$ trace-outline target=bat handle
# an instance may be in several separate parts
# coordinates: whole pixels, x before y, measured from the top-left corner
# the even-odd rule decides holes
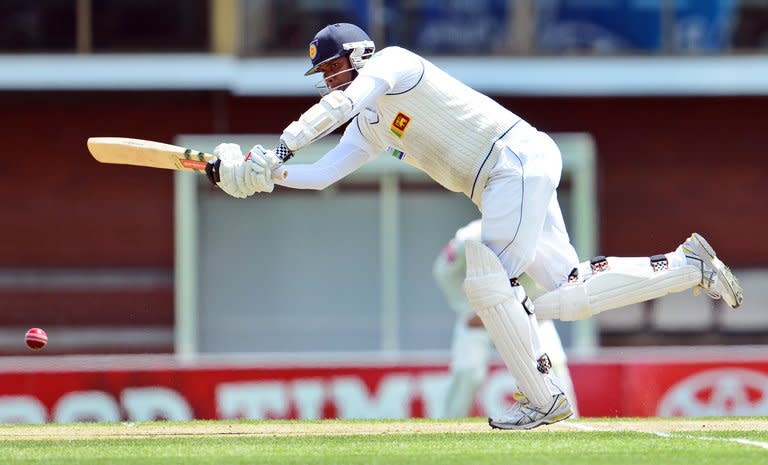
[[[214,161],[206,163],[205,171],[206,177],[210,181],[215,187],[220,180],[220,169],[221,159],[217,159]]]

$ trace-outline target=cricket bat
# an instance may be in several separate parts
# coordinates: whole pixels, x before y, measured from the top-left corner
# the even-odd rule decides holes
[[[90,137],[87,142],[88,149],[94,158],[101,163],[120,164],[186,171],[205,171],[208,162],[216,160],[214,155],[199,151],[164,143],[139,139],[119,137]]]
[[[208,165],[217,159],[213,154],[174,145],[159,142],[140,139],[120,137],[92,137],[87,140],[88,150],[96,160],[102,163],[130,165],[174,170],[187,171],[205,172]],[[273,172],[280,171],[283,178],[287,177],[287,170],[276,170],[274,166]]]

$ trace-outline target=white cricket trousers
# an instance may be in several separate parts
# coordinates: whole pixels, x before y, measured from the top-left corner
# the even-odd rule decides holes
[[[567,233],[556,193],[562,171],[562,156],[553,139],[522,121],[499,143],[503,145],[499,158],[490,173],[488,182],[482,193],[482,220],[481,228],[482,242],[498,255],[509,277],[517,277],[526,271],[545,291],[552,291],[566,281],[570,272],[578,266],[578,256]]]

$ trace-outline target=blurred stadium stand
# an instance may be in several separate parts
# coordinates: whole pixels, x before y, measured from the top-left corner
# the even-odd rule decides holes
[[[85,152],[85,138],[95,135],[120,135],[172,142],[180,134],[277,133],[316,99],[311,81],[303,77],[306,43],[327,22],[352,21],[366,27],[378,43],[408,46],[426,55],[546,131],[591,133],[598,152],[599,252],[606,255],[635,255],[670,250],[694,229],[706,235],[743,280],[746,296],[744,308],[732,313],[702,296],[676,295],[598,317],[602,345],[731,344],[768,343],[768,247],[762,235],[768,198],[765,119],[768,100],[768,2],[755,0],[570,0],[330,1],[230,0],[3,0],[0,9],[0,131],[9,159],[0,176],[0,196],[7,200],[0,251],[0,354],[21,353],[21,336],[27,326],[45,326],[51,338],[50,353],[168,352],[173,350],[174,296],[173,177],[168,173],[138,168],[98,166]]]

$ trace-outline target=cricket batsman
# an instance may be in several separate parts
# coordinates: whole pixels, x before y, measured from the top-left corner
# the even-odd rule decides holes
[[[505,429],[527,429],[564,420],[574,411],[540,344],[537,314],[544,319],[577,320],[608,310],[698,286],[714,298],[723,298],[732,308],[741,305],[743,292],[732,274],[702,237],[695,233],[672,252],[648,257],[597,257],[582,267],[567,233],[556,195],[562,168],[561,152],[552,139],[516,114],[454,78],[424,58],[401,47],[387,47],[377,52],[371,38],[355,25],[340,22],[321,29],[309,43],[310,74],[321,73],[325,96],[286,127],[276,147],[269,150],[257,145],[244,155],[236,144],[221,144],[215,148],[216,162],[207,169],[208,178],[228,194],[240,198],[273,191],[275,183],[293,189],[323,189],[350,174],[384,152],[420,170],[450,191],[465,193],[481,212],[481,241],[470,240],[465,243],[467,267],[464,289],[471,307],[478,314],[523,397],[505,412],[489,417],[490,427]],[[292,164],[286,177],[281,162],[349,121],[339,143],[314,164]],[[517,279],[525,272],[547,292],[533,303]]]

